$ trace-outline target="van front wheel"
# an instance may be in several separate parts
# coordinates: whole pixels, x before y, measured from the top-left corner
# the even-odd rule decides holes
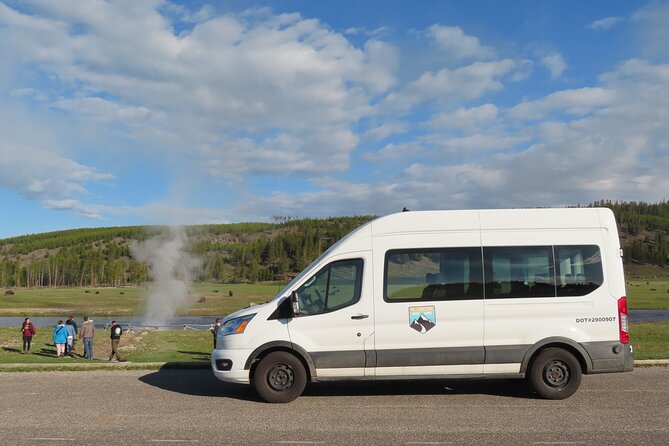
[[[536,392],[542,397],[548,399],[564,399],[569,397],[574,394],[580,385],[582,377],[582,372],[581,367],[577,359],[572,354],[565,350],[558,348],[547,348],[540,353],[534,360],[531,367],[529,378],[530,383]]]
[[[269,353],[261,360],[256,369],[254,377],[254,386],[259,396],[264,400],[271,403],[286,403],[292,401],[301,395],[306,385],[307,375],[304,367],[300,360],[290,353],[280,351]]]

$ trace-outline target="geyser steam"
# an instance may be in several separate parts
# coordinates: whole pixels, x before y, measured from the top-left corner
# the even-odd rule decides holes
[[[176,314],[178,310],[184,307],[188,299],[188,292],[195,272],[201,262],[186,251],[187,236],[182,227],[170,227],[168,232],[131,246],[131,253],[135,259],[147,263],[151,280],[148,287],[148,299],[146,313],[146,323],[152,325],[163,325]]]

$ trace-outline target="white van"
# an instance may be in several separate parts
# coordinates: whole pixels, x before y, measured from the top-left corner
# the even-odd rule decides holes
[[[223,321],[212,356],[212,368],[216,377],[227,382],[252,383],[261,397],[268,402],[289,402],[300,395],[308,381],[371,379],[525,377],[540,396],[551,399],[568,398],[580,385],[582,374],[632,371],[633,351],[629,338],[622,256],[613,212],[603,208],[571,209],[487,210],[405,212],[382,217],[363,225],[336,243],[285,287],[271,302],[234,312]]]

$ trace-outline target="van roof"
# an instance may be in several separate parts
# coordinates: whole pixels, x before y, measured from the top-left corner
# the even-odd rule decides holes
[[[372,233],[376,236],[395,233],[472,230],[537,229],[596,228],[608,228],[615,223],[612,211],[606,208],[543,208],[541,209],[497,209],[475,210],[444,210],[400,212],[381,217],[371,222]]]

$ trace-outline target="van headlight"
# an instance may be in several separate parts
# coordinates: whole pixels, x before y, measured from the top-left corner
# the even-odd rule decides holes
[[[229,320],[223,324],[219,332],[221,336],[224,336],[236,334],[242,334],[245,330],[248,324],[255,315],[254,313]]]

